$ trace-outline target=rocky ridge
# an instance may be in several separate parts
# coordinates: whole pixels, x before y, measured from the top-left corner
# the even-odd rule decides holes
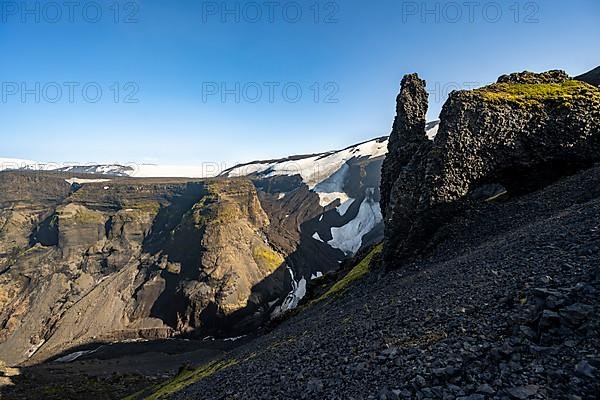
[[[382,206],[386,225],[384,257],[388,266],[400,265],[408,257],[421,253],[434,242],[436,231],[470,202],[489,199],[499,195],[514,195],[538,188],[561,176],[590,165],[600,160],[600,90],[583,82],[572,80],[562,71],[552,71],[542,74],[523,72],[500,77],[496,84],[470,91],[456,91],[451,94],[442,111],[438,134],[432,143],[421,133],[427,106],[426,84],[415,75],[404,77],[398,102],[396,119],[390,139],[390,155],[383,166],[382,193]]]

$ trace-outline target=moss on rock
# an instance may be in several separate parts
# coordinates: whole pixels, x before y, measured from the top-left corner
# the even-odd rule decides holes
[[[592,100],[600,105],[600,89],[594,87],[584,82],[570,80],[560,83],[528,84],[530,83],[497,83],[472,91],[474,95],[479,96],[491,103],[511,103],[526,107],[532,107],[539,106],[546,102],[557,102],[567,106],[571,105],[578,100]]]
[[[266,246],[266,245],[261,244],[252,248],[252,253],[253,259],[261,270],[267,273],[272,273],[284,262],[284,258],[279,254]]]

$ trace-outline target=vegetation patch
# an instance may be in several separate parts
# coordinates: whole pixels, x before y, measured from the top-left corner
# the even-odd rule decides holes
[[[133,203],[135,204],[126,205],[126,208],[130,208],[134,210],[139,211],[145,212],[153,214],[158,214],[159,211],[161,206],[159,202],[157,201],[146,201],[148,202]]]
[[[371,261],[374,257],[382,252],[383,248],[383,244],[379,244],[361,261],[346,275],[332,286],[329,290],[315,301],[321,301],[333,295],[337,295],[344,291],[354,282],[361,278],[369,272],[369,268]]]
[[[178,373],[174,378],[164,383],[147,390],[141,391],[127,397],[122,400],[158,400],[169,396],[183,390],[189,386],[222,370],[237,364],[237,360],[220,360],[198,368],[191,369],[185,368]]]
[[[105,216],[101,213],[96,211],[90,210],[82,206],[70,206],[72,205],[66,207],[60,215],[64,219],[68,219],[73,222],[77,224],[104,224],[106,221]]]
[[[268,273],[272,273],[284,262],[284,258],[279,254],[265,245],[261,244],[252,248],[252,253],[253,259],[261,270],[262,271]]]
[[[507,102],[516,104],[525,107],[532,107],[541,105],[546,102],[557,102],[569,106],[578,100],[590,101],[591,100],[596,103],[600,103],[600,90],[584,82],[572,80],[561,83],[535,84],[519,84],[499,83],[484,87],[473,91],[474,94],[481,96],[487,101],[493,103],[500,103]]]

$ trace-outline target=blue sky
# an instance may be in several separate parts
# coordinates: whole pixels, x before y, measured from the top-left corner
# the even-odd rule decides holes
[[[0,156],[57,162],[144,162],[170,164],[231,163],[339,148],[389,133],[395,111],[395,99],[403,74],[417,71],[433,91],[429,119],[436,119],[449,89],[489,83],[504,73],[526,70],[539,71],[560,68],[575,76],[599,65],[598,46],[600,42],[600,3],[596,0],[565,0],[480,2],[470,8],[463,2],[403,2],[399,0],[279,1],[279,7],[262,1],[223,2],[139,0],[133,3],[102,0],[83,2],[72,10],[58,3],[25,1],[27,9],[20,3],[3,2],[0,18],[0,75],[2,83],[0,114]],[[231,91],[223,103],[220,92],[222,85]],[[297,103],[293,101],[299,87],[303,92]],[[72,103],[69,98],[69,84],[73,89]],[[102,90],[102,97],[95,96],[97,87]],[[275,88],[270,102],[269,87]],[[236,82],[240,100],[236,102]]]

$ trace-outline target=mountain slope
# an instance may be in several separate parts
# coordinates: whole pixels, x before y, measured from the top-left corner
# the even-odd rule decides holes
[[[284,159],[253,162],[236,166],[221,173],[225,177],[246,176],[254,182],[264,207],[272,222],[267,236],[280,248],[288,250],[288,272],[285,285],[291,288],[289,294],[275,314],[294,308],[303,297],[310,280],[336,270],[338,265],[364,248],[381,241],[383,233],[382,215],[379,207],[381,168],[388,146],[387,138],[383,137],[349,147],[342,150],[310,155],[288,157]],[[427,134],[433,138],[437,130],[437,121],[427,125]]]
[[[303,181],[303,171],[298,175],[288,175],[283,167],[280,174],[255,173],[247,178],[223,177],[207,180],[176,178],[132,178],[118,175],[111,166],[95,166],[91,169],[70,168],[66,171],[41,172],[35,163],[21,163],[24,172],[0,171],[0,305],[0,322],[5,328],[0,335],[0,356],[10,364],[31,363],[47,359],[70,348],[94,342],[112,342],[133,339],[152,339],[184,334],[203,337],[207,335],[236,336],[253,330],[268,320],[296,307],[309,289],[311,280],[337,270],[341,262],[371,243],[381,240],[382,228],[378,202],[379,173],[386,143],[383,138],[335,152],[295,159],[308,166],[323,165],[328,176],[312,173],[310,186]],[[331,197],[332,203],[323,207],[316,188]],[[336,193],[348,199],[342,204]]]
[[[341,296],[320,302],[287,321],[271,333],[223,357],[228,366],[205,375],[169,399],[261,399],[282,398],[297,399],[436,398],[563,399],[573,395],[592,400],[600,388],[598,379],[600,316],[598,273],[600,258],[597,243],[600,239],[597,218],[600,213],[600,191],[590,192],[590,188],[600,188],[600,168],[595,167],[536,192],[501,203],[486,203],[449,225],[434,253],[425,259],[407,264],[401,272],[387,273],[383,278],[373,274],[353,286]]]

